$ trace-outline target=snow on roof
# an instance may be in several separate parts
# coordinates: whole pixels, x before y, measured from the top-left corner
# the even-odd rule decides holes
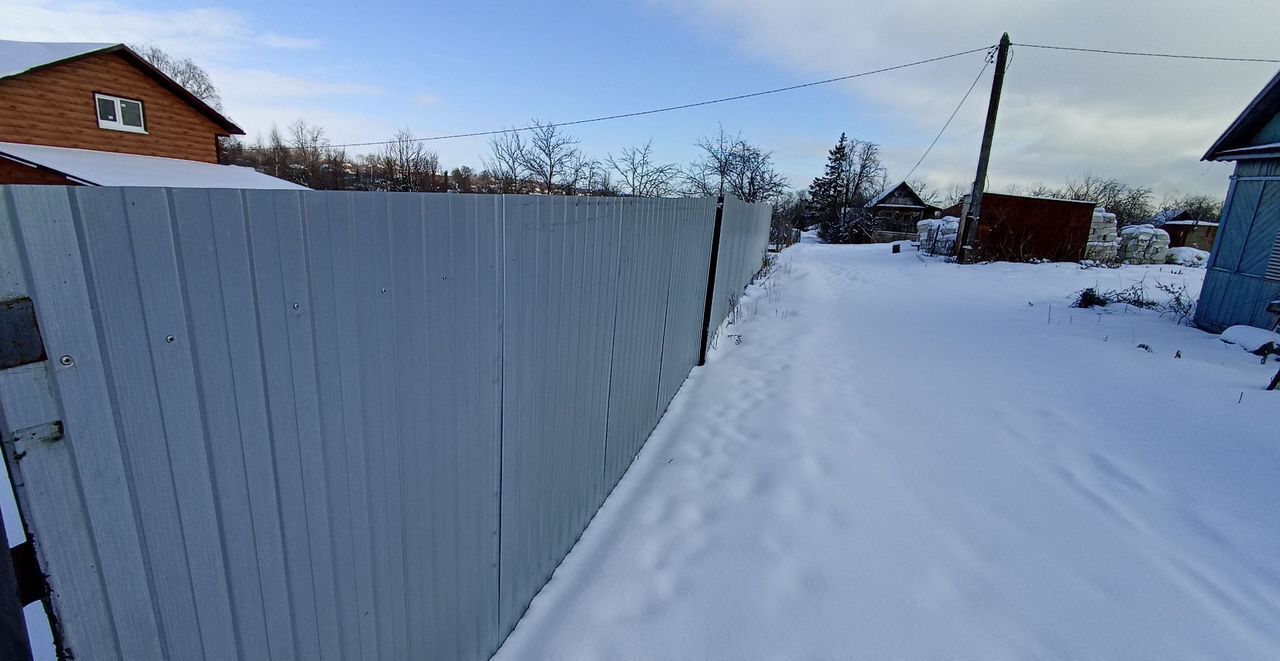
[[[1185,213],[1184,209],[1168,209],[1156,213],[1151,217],[1150,222],[1155,225],[1159,226]]]
[[[0,40],[0,78],[16,75],[32,69],[101,50],[112,48],[118,45],[109,43],[78,43],[32,42]]]
[[[0,155],[28,164],[32,164],[55,170],[74,179],[93,185],[116,186],[275,189],[305,189],[305,187],[261,173],[247,167],[224,165],[177,159],[58,147],[0,142]]]
[[[1218,222],[1199,220],[1178,220],[1176,221],[1167,221],[1162,225],[1169,226],[1167,225],[1182,226],[1197,226],[1218,227]]]
[[[1269,155],[1274,152],[1280,151],[1280,142],[1271,143],[1249,146],[1233,149],[1218,151],[1215,157],[1219,160],[1224,160],[1225,157],[1259,155]]]
[[[902,184],[900,184],[890,188],[887,188],[868,202],[865,206],[869,208],[875,206],[898,188]]]
[[[867,203],[864,208],[871,208],[877,206],[902,206],[900,205],[880,205],[881,202],[899,189],[904,188],[913,196],[920,199],[918,194],[914,190],[907,182],[904,181],[891,187],[887,188]]]

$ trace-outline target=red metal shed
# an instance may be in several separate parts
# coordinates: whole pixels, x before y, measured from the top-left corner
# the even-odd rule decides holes
[[[1044,259],[1052,261],[1078,261],[1084,258],[1095,202],[994,193],[984,193],[982,200],[982,216],[979,228],[979,239],[982,259],[997,261],[1029,261],[1033,259]],[[960,216],[962,209],[959,203],[944,211],[944,215]]]

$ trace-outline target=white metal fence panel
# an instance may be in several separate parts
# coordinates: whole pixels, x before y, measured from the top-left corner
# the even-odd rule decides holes
[[[767,247],[771,209],[767,205],[749,204],[727,196],[724,200],[722,228],[710,327],[714,332],[726,318],[746,286],[762,266]]]
[[[50,584],[62,647],[77,659],[484,659],[497,648],[626,469],[699,357],[716,201],[275,191],[6,187],[0,207],[0,226],[22,263],[2,271],[34,301],[48,361],[0,371],[0,430],[23,513]],[[768,227],[768,207],[732,202],[724,210],[714,323],[759,266]]]

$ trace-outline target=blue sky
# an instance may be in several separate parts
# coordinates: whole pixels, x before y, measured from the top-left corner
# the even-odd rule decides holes
[[[1280,3],[1259,0],[1213,3],[1184,0],[1157,2],[972,0],[951,5],[922,0],[876,3],[839,0],[643,0],[639,2],[427,3],[404,6],[375,2],[280,3],[0,0],[0,39],[150,42],[205,65],[222,91],[227,112],[253,136],[300,118],[323,126],[333,143],[381,140],[403,127],[423,136],[524,125],[532,118],[562,121],[706,99],[858,72],[994,43],[1003,29],[1018,42],[1264,57],[1280,57],[1273,30],[1280,21]],[[1120,177],[1164,191],[1224,193],[1230,167],[1199,163],[1202,152],[1276,70],[1277,65],[1209,63],[1068,54],[1015,47],[992,164],[991,188],[1017,183],[1056,183],[1086,173]],[[780,169],[800,188],[822,169],[825,152],[841,132],[880,143],[892,177],[906,175],[983,65],[981,53],[916,68],[780,95],[572,128],[587,153],[597,158],[650,139],[662,159],[683,163],[694,157],[693,141],[722,125],[773,152]],[[939,188],[971,179],[991,70],[917,174]],[[484,139],[431,142],[446,166],[479,165]]]
[[[734,46],[732,40],[694,27],[655,6],[581,2],[559,3],[553,12],[540,3],[480,4],[452,3],[440,6],[405,8],[390,22],[382,12],[354,9],[350,3],[326,3],[296,23],[279,7],[257,9],[252,2],[228,5],[264,24],[289,26],[290,31],[339,46],[349,56],[318,59],[313,48],[278,53],[280,68],[319,80],[356,81],[378,88],[342,99],[345,112],[372,120],[367,128],[357,121],[328,130],[334,143],[385,139],[390,131],[406,126],[421,137],[526,124],[534,117],[558,121],[612,114],[788,85],[802,81],[793,70]],[[747,101],[571,128],[591,155],[599,156],[651,138],[660,157],[679,163],[690,159],[695,138],[715,130],[719,123],[777,152],[780,162],[797,181],[819,166],[823,153],[843,130],[883,142],[897,140],[898,121],[881,117],[848,89],[829,86]],[[480,138],[432,143],[448,164],[477,163],[486,141]],[[982,64],[980,54],[954,66],[969,80]]]

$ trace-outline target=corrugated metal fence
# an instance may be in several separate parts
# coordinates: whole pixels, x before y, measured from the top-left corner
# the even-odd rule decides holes
[[[639,199],[221,190],[11,187],[3,192],[0,225],[5,289],[33,298],[48,360],[0,371],[0,417],[8,464],[49,585],[63,647],[77,659],[484,659],[496,649],[622,475],[699,357],[716,200]],[[768,207],[729,200],[725,204],[711,320],[719,325],[731,299],[759,267],[768,232]]]

